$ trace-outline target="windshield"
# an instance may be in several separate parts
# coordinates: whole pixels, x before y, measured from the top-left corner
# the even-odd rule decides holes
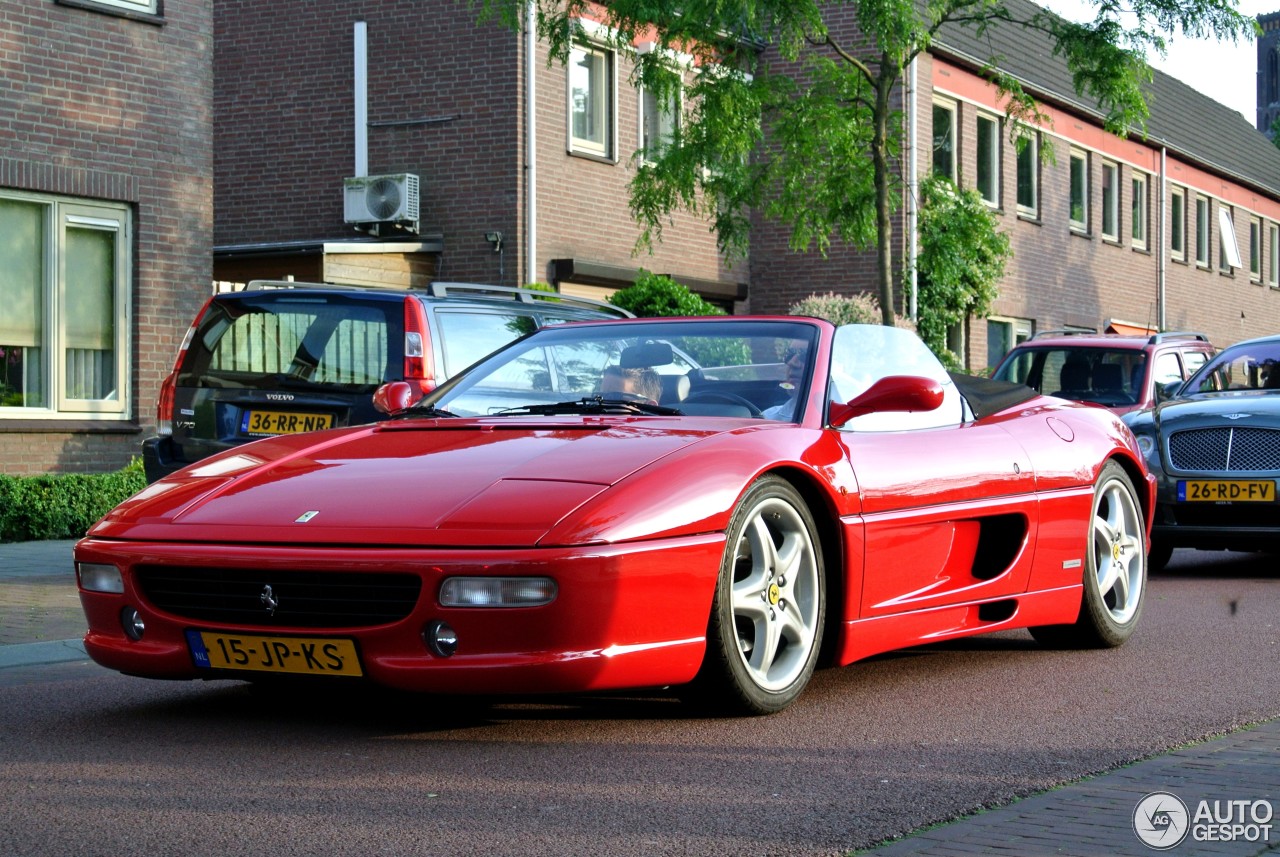
[[[420,404],[461,416],[569,413],[584,399],[628,400],[677,409],[680,413],[713,416],[791,419],[811,375],[818,330],[812,323],[781,321],[740,321],[725,318],[651,322],[645,321],[574,325],[540,330],[502,349],[431,394]]]
[[[1200,369],[1185,385],[1181,394],[1280,389],[1280,338],[1265,341],[1241,343],[1226,349]]]
[[[1147,355],[1140,349],[1119,349],[1091,346],[1025,347],[1016,350],[994,375],[995,379],[1025,384],[1040,393],[1073,400],[1094,402],[1113,407],[1135,404],[1141,400]]]

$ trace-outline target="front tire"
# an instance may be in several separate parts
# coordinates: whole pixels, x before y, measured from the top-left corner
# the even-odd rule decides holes
[[[826,606],[825,573],[814,520],[802,497],[787,481],[775,476],[764,476],[749,487],[731,518],[708,629],[706,657],[693,687],[697,699],[736,714],[772,714],[788,706],[800,695],[812,676],[821,646]]]
[[[1123,644],[1133,634],[1142,611],[1147,571],[1146,529],[1133,483],[1121,466],[1109,460],[1104,466],[1095,487],[1079,619],[1074,624],[1030,628],[1032,634],[1040,643],[1053,647],[1090,648],[1114,647]]]

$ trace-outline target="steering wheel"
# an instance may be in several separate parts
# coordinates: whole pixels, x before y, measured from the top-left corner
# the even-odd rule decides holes
[[[680,404],[701,402],[722,403],[736,405],[746,408],[752,418],[763,418],[763,412],[747,399],[732,393],[712,391],[703,391],[690,394]]]

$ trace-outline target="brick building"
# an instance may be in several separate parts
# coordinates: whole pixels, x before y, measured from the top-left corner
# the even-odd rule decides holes
[[[668,274],[727,307],[745,295],[745,270],[730,270],[704,224],[679,216],[653,255],[633,256],[638,231],[626,205],[631,155],[640,147],[645,124],[645,97],[626,83],[626,71],[612,53],[587,40],[568,66],[548,62],[548,47],[496,23],[476,23],[477,9],[470,3],[394,0],[357,6],[333,0],[275,6],[232,0],[215,6],[215,277],[233,284],[260,277],[422,284],[434,278],[516,285],[548,281],[569,292],[626,286],[641,269]],[[416,177],[419,211],[399,226],[360,224],[361,176],[390,177],[392,193],[405,194]]]
[[[0,0],[0,225],[0,439],[0,472],[11,474],[110,470],[138,455],[142,422],[152,420],[159,383],[171,366],[183,331],[209,291],[212,230],[212,2],[201,0]]]
[[[995,26],[981,40],[969,29],[948,25],[938,35],[929,54],[920,58],[900,96],[903,113],[916,119],[903,174],[940,169],[965,186],[979,188],[1011,238],[1013,252],[991,319],[974,319],[952,342],[972,371],[996,364],[1011,345],[1041,330],[1057,329],[1129,332],[1190,329],[1205,332],[1220,346],[1280,328],[1280,152],[1241,115],[1157,70],[1146,92],[1150,111],[1145,135],[1122,139],[1102,131],[1102,111],[1074,93],[1065,65],[1052,57],[1052,46],[1015,26]],[[874,288],[873,259],[834,244],[828,258],[788,253],[783,232],[761,223],[753,235],[749,279],[753,311],[780,311],[808,293]],[[1052,122],[1032,131],[1035,149],[1052,148],[1051,159],[1015,151],[997,91],[979,74],[984,61],[993,56],[1034,95]],[[908,191],[894,226],[894,259],[900,262],[910,251],[912,194]],[[909,288],[902,289],[895,309],[905,315],[910,304]],[[1028,15],[1033,7],[1022,0],[1007,0],[1014,12]]]

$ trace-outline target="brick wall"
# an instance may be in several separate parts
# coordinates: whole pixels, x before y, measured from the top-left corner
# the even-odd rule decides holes
[[[212,0],[165,0],[163,19],[148,21],[49,2],[0,0],[0,164],[0,188],[129,203],[133,212],[133,327],[130,346],[131,411],[128,423],[0,419],[0,472],[15,474],[104,471],[119,468],[140,452],[139,439],[154,429],[155,402],[160,382],[170,369],[182,335],[210,288],[212,227]]]

